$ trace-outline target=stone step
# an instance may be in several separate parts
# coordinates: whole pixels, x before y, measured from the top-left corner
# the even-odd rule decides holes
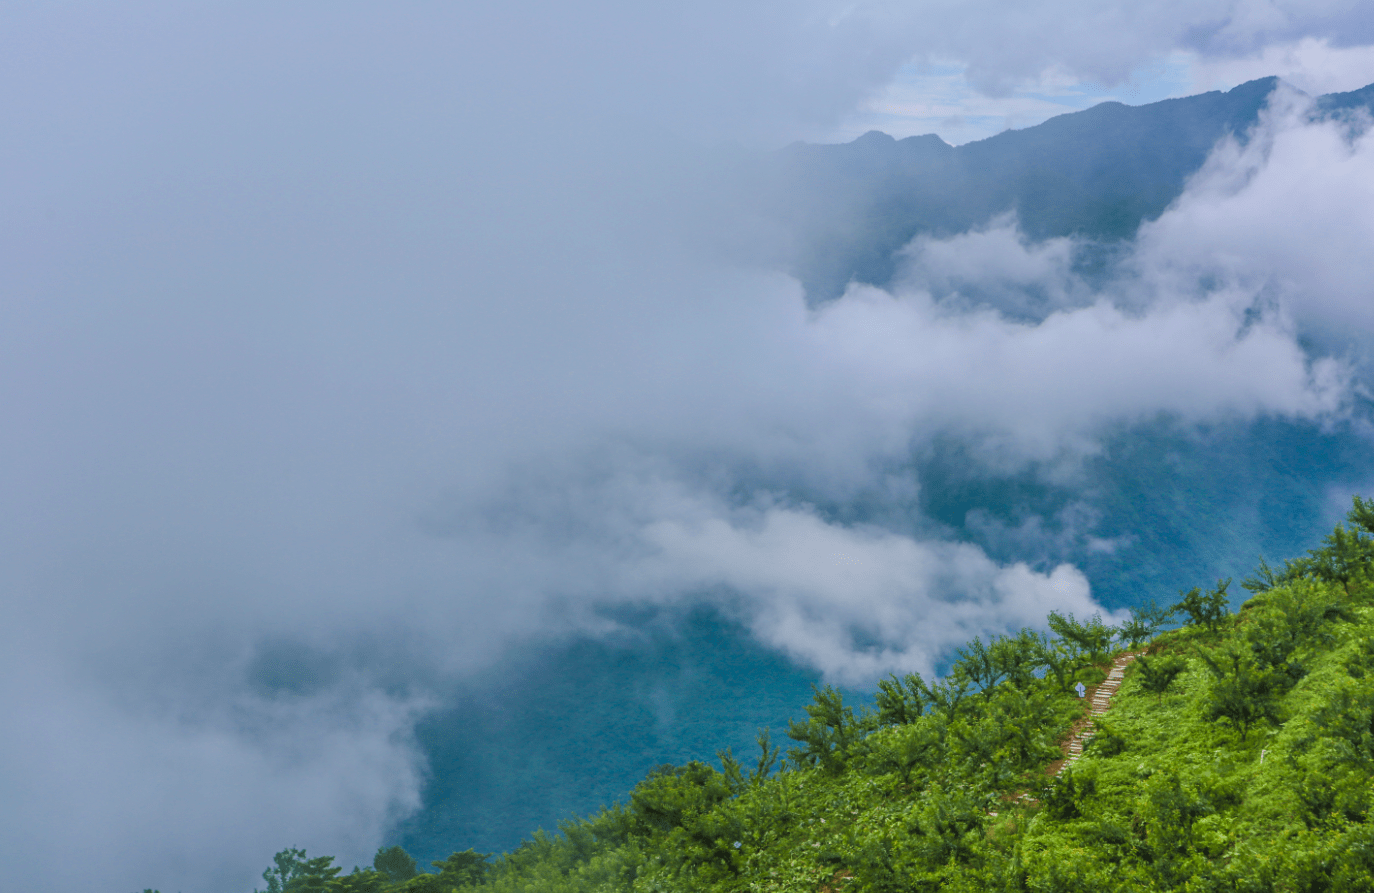
[[[1104,715],[1110,707],[1112,697],[1119,689],[1123,681],[1127,665],[1138,655],[1129,654],[1117,659],[1106,678],[1097,688],[1090,701],[1090,717]],[[1072,737],[1068,744],[1066,757],[1058,772],[1061,773],[1081,756],[1086,743],[1096,730],[1090,718],[1086,724]]]

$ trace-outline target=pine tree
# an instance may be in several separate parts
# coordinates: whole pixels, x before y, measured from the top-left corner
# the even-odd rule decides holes
[[[1276,721],[1278,713],[1278,687],[1274,667],[1261,667],[1249,650],[1232,646],[1215,653],[1200,653],[1213,678],[1205,706],[1206,715],[1212,719],[1228,719],[1241,733],[1242,742],[1246,739],[1251,728],[1262,720]]]
[[[1066,615],[1051,611],[1047,619],[1052,630],[1087,660],[1088,665],[1098,665],[1106,662],[1109,655],[1111,643],[1117,631],[1103,622],[1100,615],[1095,615],[1086,622],[1078,622],[1072,613]]]
[[[1161,699],[1163,694],[1175,678],[1188,667],[1184,658],[1174,655],[1152,659],[1141,656],[1135,661],[1141,686],[1146,692],[1154,693]]]
[[[878,720],[880,724],[910,724],[923,715],[927,706],[933,702],[931,691],[919,673],[911,673],[900,679],[893,673],[888,679],[879,679],[875,700],[878,710]]]
[[[1219,580],[1215,588],[1204,595],[1198,586],[1186,592],[1180,592],[1181,600],[1171,608],[1172,611],[1186,613],[1193,625],[1201,626],[1205,625],[1210,632],[1215,633],[1220,623],[1229,613],[1229,598],[1227,590],[1231,582],[1230,578],[1223,580]]]
[[[380,848],[374,857],[373,865],[376,870],[384,875],[393,883],[400,883],[416,876],[418,870],[416,861],[399,844],[388,848]]]

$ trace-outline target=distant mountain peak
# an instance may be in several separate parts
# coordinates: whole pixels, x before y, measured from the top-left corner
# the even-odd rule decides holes
[[[896,141],[894,137],[884,132],[877,130],[871,130],[852,141],[853,144],[864,145],[894,144]]]
[[[938,146],[953,148],[937,134],[933,133],[906,137],[898,141],[902,145],[923,145]]]

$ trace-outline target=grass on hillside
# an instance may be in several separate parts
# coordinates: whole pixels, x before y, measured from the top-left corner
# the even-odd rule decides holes
[[[467,850],[421,874],[400,848],[382,850],[374,867],[345,875],[327,858],[309,860],[301,850],[285,850],[265,876],[270,892],[443,893],[484,890],[505,893],[779,893],[1013,890],[1374,891],[1374,822],[1374,503],[1357,499],[1348,520],[1307,555],[1274,569],[1264,563],[1244,586],[1255,594],[1236,615],[1229,613],[1228,581],[1186,592],[1170,611],[1144,605],[1122,628],[1051,614],[1051,636],[1030,631],[967,644],[944,679],[894,678],[881,682],[874,709],[853,709],[833,688],[818,689],[805,719],[791,723],[787,756],[763,734],[757,761],[722,752],[719,768],[697,762],[659,768],[635,788],[628,800],[585,820],[570,820],[495,859]],[[1080,760],[1056,778],[1064,739],[1089,706],[1071,692],[1074,682],[1098,683],[1114,655],[1145,647],[1133,665]],[[1157,632],[1170,613],[1186,621],[1179,629]]]

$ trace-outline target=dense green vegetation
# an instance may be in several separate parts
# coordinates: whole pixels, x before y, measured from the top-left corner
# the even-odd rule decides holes
[[[818,688],[804,718],[790,723],[787,755],[762,732],[757,757],[744,761],[723,750],[718,768],[698,762],[658,768],[636,787],[627,801],[590,818],[563,822],[557,835],[538,832],[517,850],[493,859],[467,849],[422,873],[399,846],[380,851],[372,867],[344,875],[331,858],[284,850],[264,875],[268,893],[382,893],[648,891],[1175,890],[1297,891],[1374,890],[1374,501],[1356,498],[1348,520],[1305,556],[1274,567],[1265,562],[1242,585],[1253,597],[1232,615],[1228,581],[1186,591],[1169,609],[1147,604],[1119,627],[1051,613],[1048,636],[1030,630],[965,645],[942,681],[914,675],[881,681],[873,707],[853,708],[834,688]],[[1063,742],[1088,705],[1072,692],[1075,682],[1098,683],[1111,660],[1127,648],[1142,652],[1074,768],[1055,776]],[[1172,616],[1181,627],[1160,632]]]

